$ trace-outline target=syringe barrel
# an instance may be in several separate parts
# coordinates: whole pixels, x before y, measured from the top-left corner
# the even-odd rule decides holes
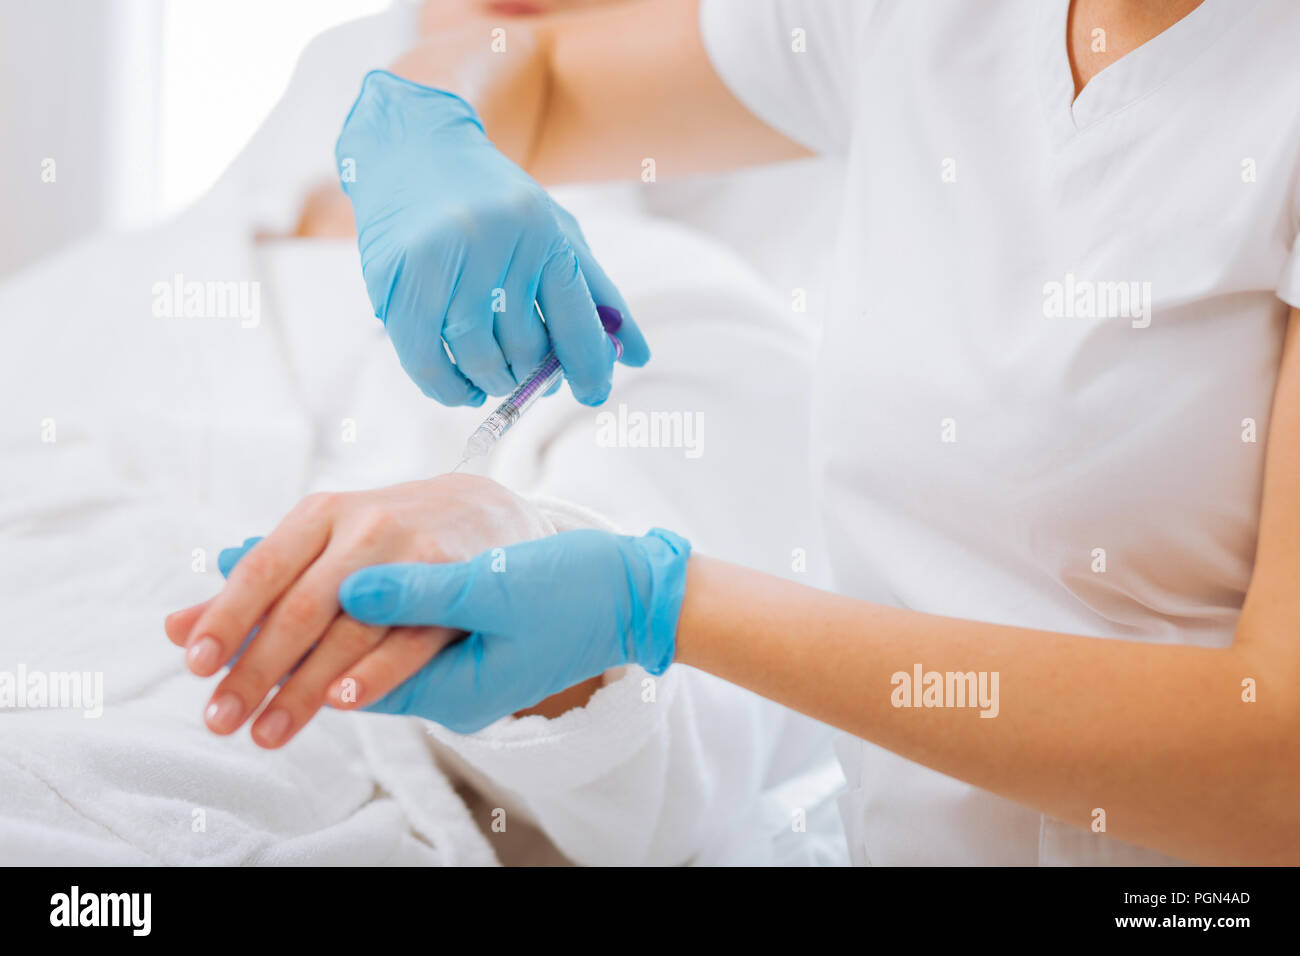
[[[533,373],[526,378],[496,409],[484,422],[482,427],[488,428],[499,439],[520,417],[531,406],[562,378],[563,370],[555,353],[551,351]]]
[[[563,369],[553,349],[545,357],[539,365],[485,420],[471,436],[466,446],[465,459],[469,459],[488,452],[535,402],[563,378]],[[623,351],[622,343],[615,334],[623,324],[621,314],[611,307],[597,306],[597,313],[604,329],[615,349],[616,357],[621,358]]]

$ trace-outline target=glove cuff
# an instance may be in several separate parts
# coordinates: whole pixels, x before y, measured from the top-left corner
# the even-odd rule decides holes
[[[646,560],[650,577],[643,619],[634,623],[632,636],[634,660],[649,673],[657,676],[665,671],[674,657],[676,629],[685,594],[687,565],[691,547],[687,540],[669,530],[654,528],[644,536],[634,539]]]

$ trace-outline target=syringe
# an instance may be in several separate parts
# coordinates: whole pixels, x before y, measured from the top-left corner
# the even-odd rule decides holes
[[[466,443],[462,461],[457,468],[474,458],[488,454],[504,435],[535,402],[563,377],[563,370],[555,353],[552,349],[535,370],[522,381],[517,387],[473,432]],[[622,316],[616,309],[598,305],[597,311],[604,328],[615,347],[617,358],[622,356],[622,344],[615,334],[621,326]]]

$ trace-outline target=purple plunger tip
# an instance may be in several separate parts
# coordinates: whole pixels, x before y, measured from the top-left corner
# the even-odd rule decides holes
[[[617,333],[621,326],[623,319],[621,313],[615,308],[601,305],[597,307],[597,311],[603,326],[606,331],[611,334]]]

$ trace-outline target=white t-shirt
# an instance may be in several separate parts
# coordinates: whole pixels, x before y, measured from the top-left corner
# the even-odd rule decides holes
[[[1095,76],[1075,102],[1066,44],[1067,0],[703,0],[701,23],[707,49],[725,82],[760,118],[816,150],[842,154],[849,168],[830,308],[814,386],[813,460],[837,591],[919,611],[1101,637],[1217,645],[1229,644],[1252,570],[1267,428],[1288,304],[1300,305],[1300,60],[1300,4],[1284,0],[1207,0],[1185,19]],[[1053,820],[857,740],[843,749],[850,791],[841,802],[854,859],[881,864],[1159,863],[1158,855]]]

